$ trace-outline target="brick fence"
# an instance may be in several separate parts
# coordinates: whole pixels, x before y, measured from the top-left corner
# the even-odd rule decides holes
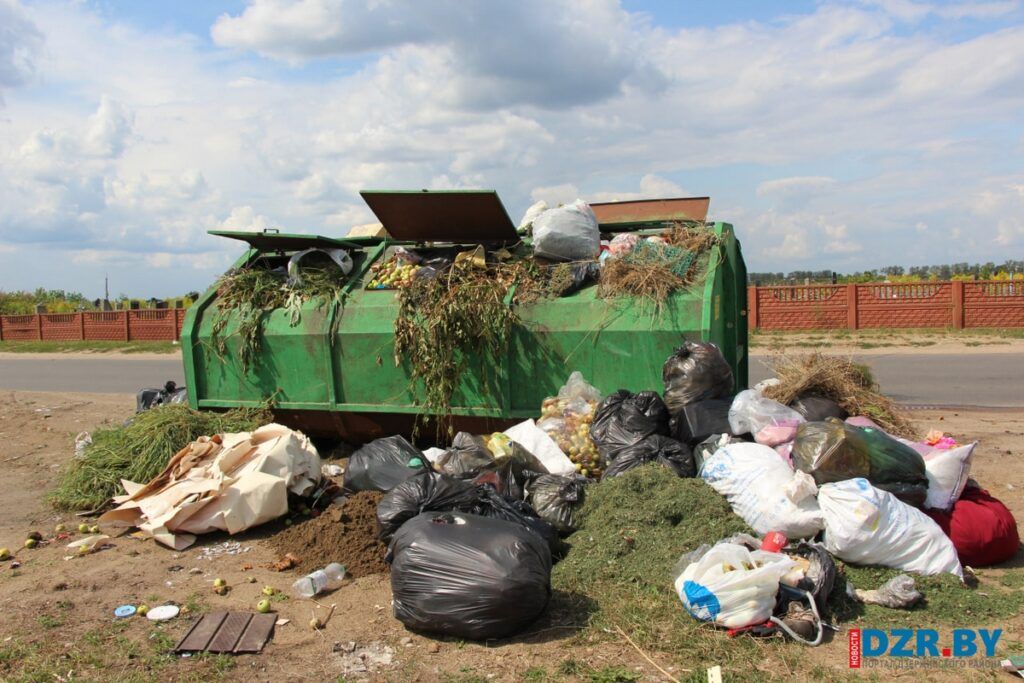
[[[179,339],[186,309],[146,309],[116,311],[29,315],[10,315],[0,316],[0,341],[74,341],[78,340],[101,341],[171,341]]]
[[[894,328],[991,328],[1024,327],[1024,282],[993,281],[911,283],[870,283],[866,284],[748,287],[748,323],[750,329],[777,330]]]

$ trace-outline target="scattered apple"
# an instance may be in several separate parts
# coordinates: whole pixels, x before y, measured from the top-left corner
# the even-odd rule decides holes
[[[86,545],[79,546],[77,551],[79,555],[85,555],[90,553],[92,549],[90,546]]]
[[[310,620],[309,624],[311,628],[315,630],[321,630],[324,626],[324,624],[319,618],[315,617]]]
[[[96,534],[100,532],[100,528],[98,525],[94,525],[89,528],[89,532],[93,534]]]
[[[66,526],[62,523],[60,523],[55,526],[55,533],[59,534],[64,532],[66,530]]]
[[[271,605],[270,601],[266,599],[262,599],[257,604],[256,608],[259,613],[269,613],[271,610]]]
[[[256,577],[254,576],[249,576],[248,578],[248,582],[251,583],[256,583],[257,581]]]
[[[11,558],[11,554],[8,548],[4,547],[0,549],[0,561],[4,561]]]
[[[276,591],[273,587],[269,586],[265,586],[262,590],[262,594],[269,597],[275,595]]]
[[[147,605],[143,604],[137,607],[136,614],[141,616],[145,616],[148,612],[149,609]]]
[[[28,538],[24,543],[24,547],[30,549],[34,548],[38,545],[38,541],[33,538]]]
[[[227,585],[225,580],[221,578],[215,578],[213,582],[213,586],[216,587],[226,586]]]
[[[83,523],[79,524],[78,529],[79,533],[88,533],[89,531],[89,525],[85,524],[86,523]]]

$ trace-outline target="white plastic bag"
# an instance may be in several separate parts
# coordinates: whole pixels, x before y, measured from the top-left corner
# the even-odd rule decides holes
[[[821,512],[813,495],[807,495],[806,482],[793,484],[795,473],[771,448],[757,444],[745,443],[732,443],[715,452],[702,466],[700,476],[718,492],[726,497],[734,510],[760,536],[776,530],[791,539],[812,537],[824,527]],[[792,501],[787,492],[799,499]]]
[[[550,474],[573,476],[576,472],[574,465],[547,432],[539,428],[533,420],[529,419],[508,429],[504,433],[528,451],[536,456]]]
[[[866,479],[858,478],[824,485],[819,489],[818,500],[825,525],[824,544],[827,550],[844,561],[867,565],[880,565],[928,575],[950,572],[962,578],[962,569],[953,544],[936,523],[920,511],[904,503],[888,492],[874,488]]]
[[[547,202],[543,200],[539,200],[529,207],[524,214],[517,229],[522,230],[530,228],[537,217],[549,209]]]
[[[683,557],[687,564],[677,576],[674,583],[676,592],[689,614],[702,621],[710,621],[727,628],[739,628],[766,621],[773,611],[781,577],[788,573],[797,564],[786,555],[758,550],[752,551],[741,545],[725,542],[714,545],[698,558],[700,552]]]
[[[970,474],[973,452],[978,442],[973,443],[946,450],[936,449],[924,456],[928,488],[925,507],[949,511],[960,497],[965,487]]]
[[[535,255],[551,259],[574,261],[596,259],[600,251],[600,233],[596,217],[586,202],[578,199],[576,202],[545,211],[533,220],[533,247]]]
[[[749,389],[736,394],[728,414],[729,423],[733,434],[752,434],[758,443],[769,446],[774,446],[791,441],[795,438],[797,426],[806,421],[798,412],[778,402],[765,397],[755,390]]]

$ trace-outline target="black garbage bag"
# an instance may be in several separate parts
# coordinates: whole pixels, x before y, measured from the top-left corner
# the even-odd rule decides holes
[[[344,478],[344,488],[352,492],[365,490],[388,491],[409,477],[429,469],[421,452],[402,437],[397,435],[378,439],[360,448],[350,457]]]
[[[670,437],[659,435],[653,435],[647,437],[638,443],[620,450],[617,456],[605,470],[602,479],[617,476],[633,468],[652,462],[657,462],[671,469],[680,477],[693,477],[696,473],[692,452],[688,446]]]
[[[539,537],[520,526],[503,520],[458,513],[424,513],[407,522],[396,534],[389,549],[394,616],[412,630],[475,640],[502,638],[522,631],[545,610],[551,595],[551,553]]]
[[[809,563],[802,579],[797,583],[795,587],[811,594],[820,611],[824,611],[829,596],[834,586],[837,574],[837,569],[833,558],[820,544],[801,541],[797,544],[788,546],[783,550],[785,554],[802,558]]]
[[[712,398],[723,398],[734,394],[734,380],[732,370],[719,349],[715,344],[686,341],[667,359],[663,367],[664,399],[671,415],[676,414],[686,405],[694,402]]]
[[[571,477],[549,474],[541,474],[531,478],[527,484],[527,500],[539,516],[550,524],[560,533],[567,534],[575,530],[579,511],[585,500],[586,479],[576,477]]]
[[[533,454],[516,442],[511,442],[511,455],[496,460],[471,475],[474,483],[490,485],[507,498],[516,500],[523,499],[525,494],[524,489],[528,477],[533,473],[542,473],[547,470],[540,461]]]
[[[167,381],[162,388],[145,388],[137,391],[137,414],[161,405],[174,404],[188,404],[187,387],[178,387],[174,381]]]
[[[596,409],[590,429],[590,436],[606,464],[614,460],[620,450],[628,446],[634,445],[647,437],[655,434],[668,435],[668,426],[669,416],[665,404],[656,392],[647,391],[634,394],[621,388],[604,399]]]
[[[555,527],[540,517],[534,509],[527,502],[517,499],[508,499],[489,486],[478,486],[479,496],[477,502],[470,512],[486,517],[501,519],[519,525],[540,537],[546,544],[551,552],[556,555],[559,551],[561,546],[558,532]]]
[[[833,400],[825,397],[814,395],[802,395],[793,400],[788,406],[800,414],[809,422],[825,421],[830,416],[844,421],[850,414]]]
[[[857,427],[829,417],[825,422],[807,422],[798,427],[792,450],[793,466],[812,475],[818,485],[860,477],[865,478],[875,487],[892,493],[904,502],[917,507],[922,506],[927,495],[927,480],[923,458],[914,450],[877,429]]]
[[[454,438],[451,445],[437,461],[437,469],[446,474],[457,477],[472,477],[494,463],[494,457],[486,445],[486,438],[479,436],[475,436],[467,432],[458,432]]]
[[[478,486],[471,482],[430,471],[424,471],[409,478],[392,488],[378,503],[377,514],[380,539],[388,541],[405,522],[423,512],[434,511],[472,511],[478,505],[481,496]]]
[[[706,440],[712,435],[729,434],[731,430],[728,418],[729,409],[732,403],[731,399],[706,399],[686,405],[678,412],[673,415],[670,421],[671,435],[691,447]]]

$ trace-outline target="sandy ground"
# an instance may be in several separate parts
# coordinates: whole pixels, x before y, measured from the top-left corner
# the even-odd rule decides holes
[[[174,601],[200,613],[217,609],[253,610],[265,585],[287,590],[296,573],[275,573],[263,565],[275,559],[265,538],[279,529],[272,524],[235,538],[247,552],[204,559],[201,552],[226,541],[226,537],[208,537],[182,553],[127,536],[112,540],[113,547],[87,556],[67,559],[66,541],[53,541],[33,550],[20,549],[28,531],[37,530],[51,538],[55,523],[79,524],[72,515],[56,514],[41,498],[73,455],[73,435],[106,422],[118,422],[132,413],[132,396],[4,392],[0,394],[0,467],[5,485],[0,504],[0,544],[14,550],[23,567],[13,571],[6,561],[0,567],[0,679],[30,677],[24,667],[54,667],[45,680],[153,678],[207,680],[220,674],[231,680],[329,680],[364,677],[355,668],[363,647],[377,648],[391,662],[372,665],[371,680],[468,681],[518,681],[534,666],[552,673],[569,656],[596,669],[613,665],[642,673],[643,680],[664,680],[651,665],[618,637],[591,639],[575,630],[556,602],[544,618],[520,638],[491,645],[429,639],[406,631],[391,615],[389,585],[385,576],[366,577],[344,587],[323,600],[338,607],[323,633],[308,628],[313,604],[293,599],[273,602],[276,612],[291,622],[279,628],[263,654],[223,658],[162,658],[150,656],[155,640],[176,641],[187,628],[188,614],[159,627],[139,617],[114,624],[113,611],[118,605]],[[1019,519],[1024,519],[1024,411],[992,413],[927,411],[915,415],[926,425],[980,441],[973,475],[1006,503]],[[839,677],[845,675],[845,638],[840,638],[812,652],[792,645],[799,670],[821,665]],[[211,590],[214,577],[224,577],[233,588],[227,596],[216,596]],[[36,659],[19,658],[14,647],[34,648]],[[655,661],[669,662],[669,654],[652,652]],[[762,670],[771,671],[777,665],[769,660]]]

